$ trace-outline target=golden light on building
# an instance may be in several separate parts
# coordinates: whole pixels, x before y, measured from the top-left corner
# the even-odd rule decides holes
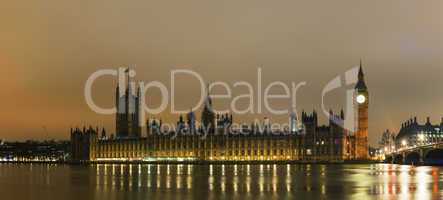
[[[181,163],[188,162],[220,162],[283,161],[317,161],[340,162],[347,160],[363,160],[368,159],[368,110],[369,94],[364,79],[362,68],[360,67],[355,92],[358,98],[354,103],[358,112],[357,129],[354,133],[344,128],[342,124],[334,119],[344,120],[344,111],[337,114],[330,111],[329,125],[319,126],[318,121],[318,116],[315,110],[310,114],[303,111],[301,115],[301,122],[304,128],[303,132],[271,131],[266,130],[258,131],[254,125],[248,127],[245,135],[239,134],[239,130],[229,129],[233,123],[233,116],[226,113],[213,113],[212,102],[209,94],[206,99],[207,103],[202,113],[202,127],[198,128],[195,123],[195,115],[191,110],[187,117],[187,123],[181,115],[177,125],[179,129],[165,133],[161,132],[162,122],[155,120],[147,120],[146,136],[142,137],[139,129],[133,129],[127,124],[133,121],[124,118],[133,116],[133,113],[118,113],[116,117],[117,125],[116,132],[118,137],[106,137],[104,129],[100,137],[97,129],[90,127],[82,130],[78,128],[71,130],[71,137],[72,159],[79,161],[106,162],[164,162],[168,163],[177,162]],[[119,103],[128,97],[118,95],[116,99]],[[205,130],[207,125],[210,131],[206,133],[199,130]],[[200,134],[206,134],[203,140]],[[181,134],[184,129],[186,134]]]

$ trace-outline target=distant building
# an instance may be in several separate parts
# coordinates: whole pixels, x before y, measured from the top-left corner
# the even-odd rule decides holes
[[[45,162],[64,161],[68,159],[68,154],[71,152],[70,149],[69,141],[54,141],[37,141],[15,142],[0,142],[0,162],[41,162]]]
[[[410,147],[434,143],[438,142],[443,141],[443,117],[439,124],[431,124],[429,116],[426,120],[426,123],[422,124],[419,124],[416,117],[412,118],[414,119],[410,119],[403,123],[402,122],[401,128],[395,139],[396,146],[397,148]]]
[[[98,127],[95,131],[91,126],[87,130],[84,126],[82,131],[78,128],[72,129],[71,127],[71,159],[74,160],[89,160],[93,156],[94,158],[93,153],[95,150],[95,146],[94,144],[99,140],[98,133]]]
[[[194,112],[191,110],[187,115],[187,120],[188,128],[190,133],[195,133],[196,131],[196,118]]]
[[[287,161],[291,160],[308,161],[326,161],[337,162],[356,159],[354,146],[355,140],[353,136],[340,126],[336,124],[331,120],[329,126],[319,126],[315,110],[312,114],[302,112],[302,121],[307,129],[306,134],[302,135],[281,131],[268,132],[263,127],[263,131],[249,127],[241,132],[233,130],[225,132],[226,128],[232,124],[232,119],[230,115],[220,115],[217,121],[219,126],[215,131],[202,138],[205,133],[199,131],[195,134],[190,134],[186,131],[179,133],[173,131],[166,134],[160,132],[159,121],[151,120],[146,137],[138,138],[99,139],[98,129],[76,129],[71,133],[72,143],[72,159],[77,160],[93,161],[134,160],[195,160],[218,161],[265,161],[274,160]],[[181,128],[188,129],[193,125],[187,123]],[[183,120],[179,120],[180,125]]]
[[[384,154],[389,153],[395,151],[395,134],[392,132],[388,130],[386,130],[382,135],[382,137],[379,143],[380,147],[380,150],[382,150]]]
[[[208,93],[205,100],[203,110],[201,116],[201,120],[202,124],[201,128],[206,132],[213,133],[216,127],[215,114],[212,108],[212,100],[209,93],[209,87],[207,87]]]
[[[130,84],[130,78],[128,74],[126,88],[123,93],[120,90],[121,87],[117,86],[116,91],[116,106],[117,110],[116,117],[116,134],[117,138],[140,138],[141,135],[140,111],[141,107],[140,105],[141,101],[140,88],[137,89],[137,93],[135,95]]]
[[[289,119],[289,126],[290,126],[289,128],[291,133],[299,133],[301,131],[301,127],[299,125],[296,113],[295,112],[291,112]]]
[[[301,127],[304,132],[294,132],[298,126],[298,122],[295,113],[290,117],[290,130],[271,130],[270,119],[266,118],[262,124],[254,122],[250,127],[244,124],[236,129],[231,128],[234,121],[232,114],[223,113],[215,113],[212,107],[212,100],[208,92],[201,115],[201,125],[197,125],[194,111],[187,113],[186,120],[180,115],[176,130],[171,130],[167,132],[162,132],[162,121],[153,119],[146,122],[146,137],[141,137],[141,130],[133,126],[137,124],[138,119],[134,114],[139,112],[130,109],[132,104],[128,105],[128,102],[138,102],[140,95],[132,96],[128,90],[122,98],[117,92],[117,104],[128,112],[119,113],[116,117],[117,129],[117,138],[98,138],[98,129],[76,129],[71,132],[71,137],[74,160],[97,161],[128,161],[132,160],[145,161],[188,161],[192,160],[203,161],[318,161],[341,162],[345,160],[365,160],[369,158],[368,151],[368,116],[369,94],[364,79],[364,74],[360,65],[357,83],[355,87],[354,104],[357,114],[357,128],[355,132],[351,132],[343,128],[344,114],[342,110],[339,114],[329,113],[329,124],[319,126],[317,112],[307,113],[303,111],[301,115]],[[124,100],[124,104],[120,103]]]

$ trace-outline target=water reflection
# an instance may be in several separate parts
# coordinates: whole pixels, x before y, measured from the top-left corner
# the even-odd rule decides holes
[[[166,191],[176,195],[185,194],[190,195],[195,190],[209,192],[208,196],[217,197],[211,193],[221,194],[227,197],[231,196],[240,197],[252,197],[251,193],[266,197],[287,197],[291,196],[320,197],[334,197],[347,199],[360,198],[364,199],[373,197],[409,199],[413,198],[428,199],[435,199],[440,197],[439,184],[442,183],[439,167],[416,167],[385,164],[369,165],[207,165],[161,165],[141,164],[133,165],[99,164],[95,165],[96,183],[95,187],[98,194],[116,191],[137,191],[146,189],[152,193],[159,191]],[[50,184],[50,178],[45,178],[45,184]],[[152,175],[151,171],[157,172]],[[2,170],[0,175],[4,174]]]
[[[441,168],[423,166],[417,167],[385,164],[367,165],[207,165],[167,165],[137,164],[133,165],[101,164],[85,166],[51,165],[22,165],[0,164],[0,190],[5,197],[15,197],[21,193],[17,189],[29,191],[36,194],[36,199],[59,193],[71,198],[81,195],[98,199],[121,199],[122,195],[126,197],[136,198],[163,199],[191,199],[200,198],[209,199],[230,198],[251,199],[296,198],[303,199],[307,198],[360,199],[376,198],[381,199],[441,199],[442,193],[439,186],[443,184]],[[37,184],[40,190],[34,189]]]

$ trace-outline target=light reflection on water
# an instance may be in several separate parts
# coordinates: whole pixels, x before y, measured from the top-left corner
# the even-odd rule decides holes
[[[0,194],[7,199],[53,199],[58,196],[67,199],[92,198],[99,199],[120,199],[124,198],[139,199],[218,199],[222,198],[259,199],[295,198],[308,199],[330,198],[337,199],[440,199],[442,195],[441,189],[443,182],[441,168],[424,166],[418,167],[384,164],[350,165],[183,165],[136,164],[132,165],[116,164],[101,164],[86,166],[52,165],[36,164],[0,164]]]

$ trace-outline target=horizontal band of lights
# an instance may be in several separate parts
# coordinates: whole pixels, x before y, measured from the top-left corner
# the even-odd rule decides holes
[[[94,160],[99,161],[140,161],[144,159],[142,158],[97,158]]]
[[[144,161],[152,162],[159,161],[175,161],[179,162],[190,161],[194,161],[198,159],[191,157],[147,157],[142,160]]]
[[[99,161],[125,161],[123,162],[130,161],[145,161],[149,162],[162,161],[176,161],[180,162],[189,161],[193,161],[197,160],[195,158],[185,157],[146,157],[144,158],[97,158],[94,160]]]
[[[202,160],[200,159],[195,157],[146,157],[142,158],[96,158],[95,161],[144,161],[148,162],[165,161],[173,161],[178,162],[193,161]],[[263,156],[255,157],[250,156],[246,157],[239,157],[217,156],[212,156],[207,159],[202,159],[203,160],[224,161],[222,160],[231,161],[229,160],[238,161],[253,161],[260,160],[264,161],[279,160],[289,160],[292,158],[289,156],[275,156],[267,157]]]
[[[49,158],[32,158],[34,159],[26,158],[18,158],[14,157],[16,158],[0,158],[0,162],[55,162],[59,161],[59,159]]]
[[[290,160],[291,158],[291,156],[245,156],[233,156],[235,157],[229,156],[212,156],[208,158],[210,159],[208,160],[224,160],[245,161],[265,160],[269,161],[274,160]]]

